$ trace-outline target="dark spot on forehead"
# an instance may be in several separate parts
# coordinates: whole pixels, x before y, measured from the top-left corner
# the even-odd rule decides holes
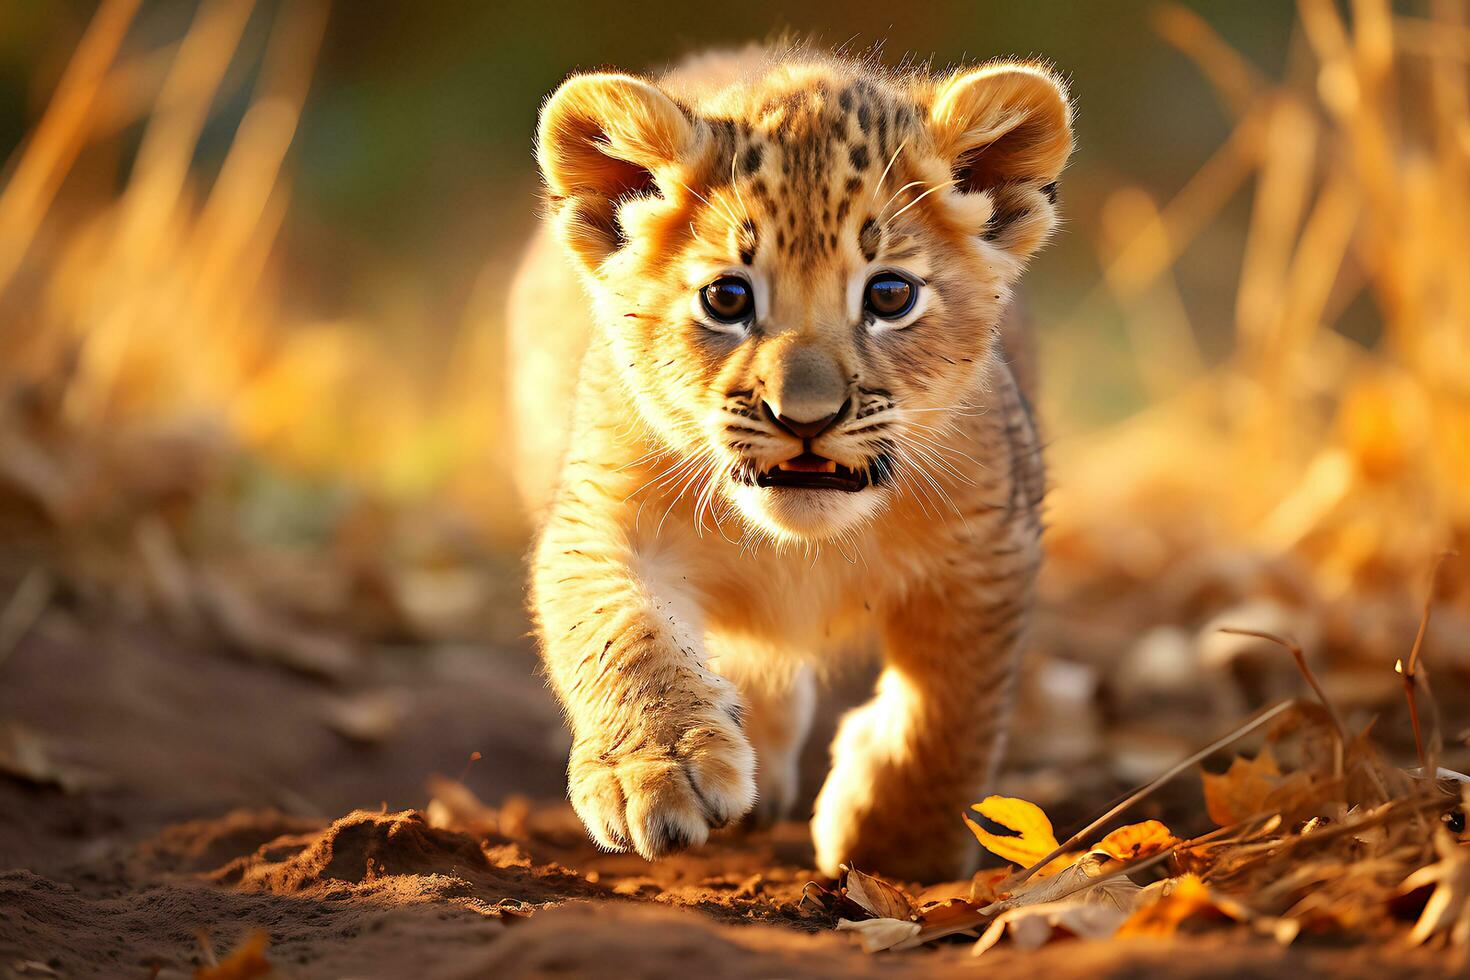
[[[763,148],[761,144],[752,143],[745,151],[740,163],[742,171],[747,175],[753,173],[760,168],[763,156]]]
[[[862,182],[860,178],[853,176],[848,178],[845,185],[845,192],[850,196],[855,194],[862,187]]]
[[[748,266],[752,264],[758,245],[758,233],[755,224],[749,220],[745,220],[742,225],[737,235],[737,242],[742,263]]]
[[[871,110],[869,106],[866,102],[860,102],[857,108],[856,115],[858,124],[863,133],[867,133],[871,124]]]
[[[838,104],[843,113],[851,112],[853,98],[851,88],[845,88],[838,94]]]
[[[715,139],[722,152],[733,153],[735,142],[735,125],[732,120],[715,118],[710,121]]]
[[[849,148],[849,159],[853,169],[860,172],[866,170],[870,162],[869,150],[867,144],[858,144]]]
[[[870,262],[874,261],[877,255],[882,236],[882,230],[874,219],[869,218],[863,225],[859,233],[859,246],[866,260]]]

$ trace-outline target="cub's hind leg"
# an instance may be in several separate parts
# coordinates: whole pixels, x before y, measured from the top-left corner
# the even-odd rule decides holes
[[[756,777],[757,800],[746,820],[750,826],[766,827],[790,816],[799,791],[799,764],[802,751],[811,730],[816,701],[816,683],[813,671],[808,666],[781,662],[773,664],[749,656],[749,651],[731,651],[726,655],[712,660],[710,666],[737,684],[744,703],[744,730],[755,750],[757,762]],[[711,639],[712,649],[721,649],[720,645]]]

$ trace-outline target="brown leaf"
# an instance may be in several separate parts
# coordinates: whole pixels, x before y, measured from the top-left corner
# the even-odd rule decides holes
[[[1219,826],[1228,826],[1247,819],[1264,811],[1266,799],[1277,786],[1281,778],[1281,773],[1272,751],[1267,746],[1253,760],[1237,756],[1224,774],[1217,775],[1201,772],[1207,814]]]
[[[917,911],[918,919],[926,930],[941,929],[960,921],[972,919],[981,907],[980,903],[960,898],[953,898],[948,900],[926,904]]]
[[[975,873],[970,884],[969,900],[980,906],[987,905],[1006,897],[1007,893],[1002,886],[1013,875],[1009,866],[991,869],[983,869]]]
[[[868,875],[854,869],[848,869],[844,876],[844,895],[874,917],[905,920],[910,918],[914,911],[912,902],[905,893],[895,886],[876,877]]]

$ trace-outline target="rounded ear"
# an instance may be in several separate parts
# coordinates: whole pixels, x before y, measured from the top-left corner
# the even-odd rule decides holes
[[[658,175],[697,153],[701,133],[689,116],[667,94],[648,82],[627,75],[599,73],[576,76],[564,82],[546,102],[541,113],[538,134],[538,160],[565,243],[593,268],[624,242],[624,233],[618,218],[618,207],[630,198],[658,193]]]
[[[1056,223],[1055,186],[1072,150],[1072,112],[1065,85],[1058,75],[1037,65],[1000,64],[960,73],[937,87],[932,100],[929,123],[936,150],[948,164],[959,193],[984,195],[990,204],[980,233],[1023,258],[1039,247]]]

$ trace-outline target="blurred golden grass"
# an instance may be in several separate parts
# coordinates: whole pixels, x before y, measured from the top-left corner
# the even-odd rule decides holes
[[[341,481],[374,501],[412,502],[432,493],[454,498],[493,535],[518,527],[494,459],[498,407],[492,395],[500,361],[482,304],[474,304],[448,358],[448,377],[422,378],[404,370],[402,357],[364,323],[296,321],[284,308],[276,240],[291,194],[283,172],[327,19],[324,1],[285,4],[272,27],[249,103],[217,174],[207,185],[193,170],[198,140],[240,46],[253,5],[249,0],[209,0],[201,5],[182,41],[158,51],[120,55],[138,0],[109,0],[101,5],[35,131],[22,148],[0,200],[0,306],[8,326],[0,337],[0,390],[8,395],[0,427],[17,463],[9,477],[29,487],[56,519],[75,524],[93,516],[87,490],[109,449],[126,443],[131,465],[146,470],[152,462],[135,454],[136,440],[168,435],[173,446],[193,439],[198,455],[243,456],[305,479]],[[112,201],[57,199],[71,166],[84,149],[141,120],[143,136],[123,187]]]
[[[1409,600],[1422,589],[1435,553],[1466,544],[1470,523],[1470,121],[1466,91],[1470,48],[1464,3],[1433,0],[1426,19],[1397,17],[1387,0],[1353,0],[1349,22],[1331,0],[1303,0],[1287,79],[1271,82],[1221,40],[1200,17],[1180,7],[1162,7],[1155,18],[1160,35],[1196,61],[1236,121],[1233,135],[1172,200],[1158,205],[1141,188],[1120,188],[1104,208],[1104,278],[1097,290],[1125,316],[1139,375],[1155,397],[1152,406],[1107,433],[1068,441],[1055,456],[1054,549],[1084,562],[1098,558],[1144,580],[1184,556],[1219,546],[1298,556],[1310,567],[1328,600],[1363,591]],[[1254,182],[1234,312],[1234,353],[1222,364],[1204,369],[1192,329],[1217,311],[1194,309],[1175,284],[1174,263],[1242,188]],[[1366,345],[1336,329],[1348,308],[1366,303],[1382,335]],[[1083,371],[1058,351],[1064,385]]]
[[[1470,126],[1466,78],[1470,39],[1463,2],[1432,0],[1426,18],[1397,17],[1387,0],[1354,0],[1348,21],[1331,0],[1303,0],[1287,78],[1275,82],[1229,47],[1194,13],[1167,5],[1155,17],[1159,34],[1195,61],[1235,121],[1233,134],[1173,198],[1160,204],[1142,187],[1118,188],[1101,212],[1103,275],[1077,319],[1108,305],[1121,315],[1151,407],[1116,428],[1055,446],[1052,544],[1062,576],[1149,578],[1180,558],[1223,547],[1298,556],[1330,598],[1369,588],[1409,603],[1434,553],[1467,541],[1470,509]],[[200,134],[238,59],[251,0],[205,0],[180,42],[142,53],[125,50],[138,0],[104,0],[0,194],[0,479],[72,542],[116,533],[128,545],[238,515],[218,502],[242,494],[242,469],[347,488],[360,506],[327,530],[353,555],[384,546],[391,528],[452,515],[493,543],[517,541],[522,530],[504,469],[498,293],[473,299],[441,372],[426,377],[368,323],[303,321],[285,308],[276,238],[289,204],[287,159],[327,19],[322,1],[281,6],[242,119],[216,178],[207,182],[193,168]],[[1233,317],[1234,354],[1211,366],[1195,339],[1222,311],[1198,308],[1176,285],[1176,263],[1245,188],[1254,186]],[[141,122],[143,138],[120,192],[101,201],[65,183],[79,155]],[[1095,359],[1051,345],[1052,413],[1069,418],[1066,392],[1097,372]],[[1367,303],[1382,335],[1366,345],[1336,329],[1346,312]],[[237,547],[250,532],[231,527]]]

